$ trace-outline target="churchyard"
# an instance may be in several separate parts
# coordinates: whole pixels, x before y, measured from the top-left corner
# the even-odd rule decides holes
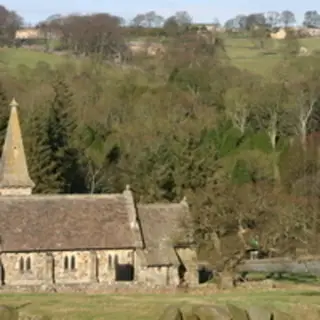
[[[277,288],[271,288],[267,285],[249,285],[241,286],[232,290],[220,291],[213,285],[206,285],[187,292],[162,292],[146,294],[142,293],[130,293],[94,294],[59,293],[49,294],[1,294],[1,304],[12,306],[23,306],[20,311],[21,315],[47,316],[51,319],[69,320],[73,319],[82,320],[106,319],[121,320],[157,320],[168,306],[172,306],[209,305],[225,305],[229,303],[240,307],[263,306],[289,312],[295,315],[297,319],[314,320],[319,319],[320,305],[320,296],[319,285],[310,283],[304,284],[295,284],[291,282],[275,282]]]

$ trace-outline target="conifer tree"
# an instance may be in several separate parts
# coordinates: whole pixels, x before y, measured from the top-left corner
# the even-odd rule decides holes
[[[48,115],[36,109],[32,113],[31,119],[28,122],[27,132],[28,132],[25,142],[29,171],[32,178],[35,183],[34,193],[56,193],[60,191],[62,187],[59,177],[56,171],[56,166],[50,144],[50,140],[48,134]]]
[[[82,189],[81,186],[85,184],[80,180],[81,174],[78,164],[78,156],[77,151],[73,146],[73,140],[76,127],[73,117],[73,96],[65,82],[59,74],[57,76],[53,84],[54,94],[54,98],[49,110],[48,123],[48,129],[49,143],[53,156],[53,161],[55,165],[54,173],[61,185],[60,193],[69,193],[78,192]]]
[[[9,112],[10,114],[9,107],[9,102],[5,91],[1,82],[0,83],[0,158],[2,153],[2,149],[4,142],[7,126],[9,118]]]

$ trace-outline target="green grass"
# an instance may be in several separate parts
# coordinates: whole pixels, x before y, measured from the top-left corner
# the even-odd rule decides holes
[[[276,280],[277,282],[295,284],[303,284],[320,285],[320,278],[316,276],[305,274],[292,274],[286,273],[282,273],[280,278],[279,275],[275,273],[272,277],[272,279]],[[251,273],[247,275],[247,279],[250,281],[259,281],[264,280],[267,278],[268,274],[262,273]]]
[[[252,40],[248,39],[236,39],[226,38],[225,41],[226,50],[229,56],[235,65],[241,68],[245,69],[262,74],[268,75],[274,68],[282,57],[278,50],[281,43],[280,41],[270,39],[265,41],[265,50],[256,49]],[[300,45],[306,48],[311,52],[315,50],[320,50],[320,38],[310,38],[306,39],[299,39]],[[264,54],[267,52],[275,54]]]
[[[45,62],[53,66],[59,63],[64,62],[67,58],[62,56],[41,52],[33,51],[21,48],[16,49],[14,48],[0,48],[0,65],[3,67],[15,68],[20,65],[25,65],[29,67],[35,67],[38,62],[41,61]]]
[[[0,299],[1,303],[17,306],[30,302],[21,310],[25,313],[36,315],[46,315],[51,316],[55,319],[72,319],[85,320],[102,319],[125,320],[156,320],[166,307],[171,304],[198,303],[206,304],[211,303],[222,304],[229,302],[243,306],[247,306],[251,304],[260,305],[274,306],[279,309],[293,311],[297,314],[303,314],[305,320],[317,319],[316,311],[320,306],[320,294],[319,290],[313,290],[303,291],[299,290],[273,291],[247,291],[244,289],[237,289],[230,293],[222,293],[209,295],[205,294],[201,295],[179,294],[152,294],[118,295],[114,294],[106,295],[64,294],[1,294]]]
[[[256,49],[252,40],[248,39],[239,39],[225,38],[225,44],[228,55],[236,66],[245,69],[262,74],[266,74],[270,73],[280,60],[281,56],[278,52],[279,41],[269,39],[265,41],[265,50]],[[39,61],[43,61],[53,66],[63,62],[68,58],[58,55],[32,51],[21,48],[17,49],[11,48],[0,48],[0,66],[14,68],[22,64],[33,68]],[[309,50],[320,50],[320,38],[300,39],[300,45],[305,47]],[[265,54],[266,52],[272,53],[274,54]]]

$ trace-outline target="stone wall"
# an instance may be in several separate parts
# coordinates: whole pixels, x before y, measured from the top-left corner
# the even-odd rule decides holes
[[[187,270],[186,269],[185,279],[189,285],[193,286],[198,284],[199,282],[197,258],[197,254],[195,249],[191,248],[176,248],[176,252],[182,263],[183,263]]]
[[[4,196],[21,195],[31,195],[32,193],[32,188],[0,188],[0,196]]]
[[[116,281],[116,271],[118,265],[134,265],[134,250],[100,250],[98,251],[64,251],[48,253],[2,253],[1,258],[4,270],[4,280],[6,285],[31,285],[50,284],[54,283],[59,284],[78,284],[83,283],[106,282],[110,283]]]
[[[245,306],[236,305],[228,303],[226,306],[205,304],[191,304],[187,303],[179,306],[173,305],[167,307],[158,319],[161,320],[190,319],[207,320],[223,319],[230,320],[228,319],[241,320],[259,320],[263,319],[286,320],[293,320],[297,318],[288,313],[278,310],[271,306],[263,308],[263,307],[253,305],[244,307]]]
[[[114,282],[116,278],[116,267],[115,267],[117,260],[119,265],[130,265],[135,266],[135,254],[134,250],[109,250],[107,251],[97,251],[98,269],[97,267],[98,272],[98,276],[99,282]]]
[[[53,252],[54,266],[53,265],[54,273],[54,279],[55,283],[59,284],[64,283],[82,283],[91,281],[90,273],[92,261],[90,251],[75,251],[71,252]]]
[[[151,285],[170,286],[175,286],[179,284],[178,268],[162,266],[160,267],[146,267],[142,265],[135,250],[104,250],[88,251],[66,251],[34,253],[2,253],[2,262],[4,270],[4,280],[6,285],[30,285],[53,284],[60,285],[94,283],[98,282],[111,284],[117,281],[134,281],[140,283],[147,283]],[[197,258],[195,250],[179,248],[177,253],[187,270],[185,278],[189,285],[198,285]],[[132,278],[125,275],[131,273]]]
[[[143,267],[140,269],[139,276],[139,282],[146,283],[151,284],[149,285],[170,286],[175,286],[179,284],[179,282],[178,271],[176,267],[172,267],[160,266],[158,267]]]
[[[46,260],[47,256],[46,253],[28,253],[30,254],[3,253],[1,257],[2,262],[4,270],[4,276],[5,284],[12,285],[28,285],[26,284],[35,285],[40,284],[48,282],[48,276],[46,273]]]

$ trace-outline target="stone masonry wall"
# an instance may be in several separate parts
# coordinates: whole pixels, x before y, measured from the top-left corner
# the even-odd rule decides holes
[[[55,283],[60,284],[83,283],[90,282],[90,268],[92,263],[91,258],[90,251],[75,251],[71,252],[53,252],[54,266],[54,277]]]
[[[5,273],[5,284],[10,285],[28,285],[26,284],[34,285],[41,284],[47,282],[47,277],[45,265],[46,263],[46,254],[44,253],[17,254],[14,253],[5,253],[7,254],[2,254],[1,258]],[[29,262],[26,261],[29,259]]]
[[[2,196],[19,195],[31,195],[32,193],[32,189],[30,188],[0,188],[0,197],[2,194]]]
[[[144,283],[146,283],[154,285],[169,285],[170,281],[170,274],[169,270],[170,268],[164,266],[162,267],[143,267],[140,269],[139,276],[139,282]]]
[[[130,264],[134,266],[135,262],[134,261],[134,250],[110,250],[106,251],[97,251],[98,265],[98,277],[100,282],[106,282],[110,283],[115,281],[115,263],[117,258],[119,264]]]
[[[137,254],[136,259],[136,265],[135,263],[136,271],[136,276],[135,280],[140,283],[144,283],[153,286],[153,285],[158,286],[177,286],[179,283],[178,268],[173,266],[169,267],[165,266],[153,267],[142,266],[139,260],[139,256]]]
[[[187,271],[185,275],[185,279],[189,285],[194,286],[198,284],[199,282],[198,277],[197,258],[197,254],[195,249],[191,248],[176,248],[176,252],[179,257],[184,265],[186,267]]]
[[[66,251],[47,253],[2,253],[1,258],[5,275],[5,285],[33,285],[50,284],[54,283],[59,284],[78,284],[85,283],[106,282],[111,283],[115,281],[116,271],[116,263],[121,264],[129,264],[134,265],[134,250],[101,250],[97,251]]]
[[[116,280],[116,264],[129,265],[134,266],[134,281],[140,283],[145,283],[149,285],[164,286],[176,286],[179,282],[178,271],[176,267],[145,267],[141,265],[139,258],[134,250],[105,250],[91,251],[64,251],[48,253],[2,253],[2,261],[5,273],[5,284],[15,286],[51,284],[62,285],[101,283],[113,284]],[[195,250],[189,249],[176,249],[178,255],[188,269],[185,278],[190,285],[198,285],[197,258]]]

